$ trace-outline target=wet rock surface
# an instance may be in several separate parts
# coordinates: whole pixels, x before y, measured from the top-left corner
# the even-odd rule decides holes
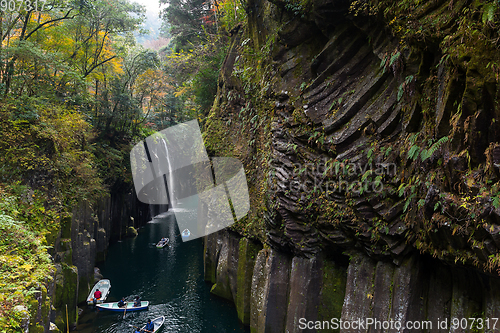
[[[281,331],[320,331],[316,328],[300,329],[300,318],[310,316],[310,321],[329,321],[332,317],[353,320],[371,317],[380,320],[399,320],[404,323],[428,319],[435,327],[418,330],[424,332],[451,332],[450,319],[496,313],[497,297],[490,294],[498,288],[500,260],[500,139],[498,70],[491,70],[491,63],[500,61],[496,33],[483,26],[483,5],[466,1],[399,2],[361,1],[316,1],[296,3],[257,0],[248,2],[248,25],[234,37],[229,60],[223,66],[217,100],[206,122],[205,137],[224,136],[228,142],[207,145],[214,154],[220,150],[240,158],[247,172],[252,209],[247,220],[233,227],[234,231],[260,242],[264,248],[249,265],[253,268],[250,298],[250,325],[252,332],[271,332],[270,318]],[[341,328],[340,332],[402,332],[406,330],[373,326],[365,329]],[[213,251],[205,274],[214,282],[218,260]],[[286,312],[274,307],[272,296],[286,303]],[[437,328],[439,320],[448,320],[448,328]]]
[[[405,325],[410,323],[418,325],[418,332],[471,332],[471,330],[453,330],[451,325],[454,318],[482,318],[484,326],[486,318],[497,318],[499,297],[496,292],[500,286],[498,279],[470,269],[450,266],[430,257],[416,254],[406,257],[398,266],[390,261],[376,261],[360,251],[350,251],[347,268],[338,259],[319,256],[310,259],[267,248],[261,249],[252,241],[223,230],[206,238],[222,240],[221,253],[214,265],[205,265],[205,276],[215,276],[216,281],[223,281],[229,285],[227,271],[218,267],[227,267],[228,262],[237,261],[239,270],[244,270],[246,278],[240,275],[236,288],[236,304],[241,322],[250,326],[251,332],[392,332],[406,332]],[[213,290],[213,293],[233,301],[233,291],[224,295]],[[239,247],[229,246],[224,250],[224,244],[239,243]],[[499,331],[497,326],[494,330],[490,322],[490,332]],[[211,256],[210,251],[206,251],[206,256]]]

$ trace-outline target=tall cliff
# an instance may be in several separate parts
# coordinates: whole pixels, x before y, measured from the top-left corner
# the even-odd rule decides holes
[[[500,236],[500,145],[499,108],[500,40],[498,19],[500,10],[496,2],[462,1],[335,1],[331,0],[279,1],[257,1],[246,2],[247,20],[233,36],[231,50],[223,65],[217,98],[205,125],[208,150],[218,156],[235,156],[245,164],[251,197],[252,211],[248,217],[234,226],[234,231],[264,246],[266,252],[256,257],[253,288],[260,283],[258,276],[268,279],[266,293],[256,293],[251,301],[260,304],[272,302],[268,290],[273,290],[289,303],[287,310],[276,304],[283,330],[266,326],[266,315],[260,313],[251,327],[257,332],[283,331],[299,318],[299,308],[291,308],[294,286],[302,285],[300,274],[294,276],[294,266],[312,276],[307,285],[314,289],[324,261],[344,268],[343,279],[345,296],[338,316],[349,318],[372,315],[382,318],[424,319],[439,315],[443,318],[490,315],[498,300],[488,296],[498,283]],[[207,259],[207,278],[216,283],[215,292],[228,298],[228,291],[221,287],[220,256],[224,255],[223,245],[213,260]],[[385,307],[377,309],[378,297],[385,297]],[[452,304],[437,311],[440,303]],[[383,286],[391,290],[381,294]],[[395,283],[403,289],[392,288]]]

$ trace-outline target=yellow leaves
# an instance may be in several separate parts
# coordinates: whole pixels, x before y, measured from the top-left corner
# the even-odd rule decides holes
[[[111,60],[107,63],[110,68],[111,66],[112,71],[116,74],[122,74],[124,73],[123,66],[123,62],[122,58],[117,57]],[[110,56],[111,58],[111,55]]]
[[[142,108],[145,113],[153,109],[161,108],[163,98],[174,89],[170,83],[170,79],[162,70],[149,68],[137,77],[134,92],[137,96],[142,96],[143,103]]]
[[[179,97],[183,95],[187,92],[189,91],[189,87],[185,86],[180,88],[175,92],[174,91],[174,96],[177,97]]]
[[[161,97],[165,95],[168,90],[172,90],[173,88],[169,83],[170,80],[165,74],[162,70],[158,70],[149,68],[143,73],[138,76],[137,80],[136,91],[144,93],[151,97]]]
[[[452,232],[452,235],[455,235],[460,229],[461,231],[461,226],[457,225],[454,225]]]
[[[33,269],[33,265],[27,263],[19,267],[22,269],[23,269],[28,272],[32,270]]]
[[[30,18],[32,22],[36,23],[41,22],[45,22],[50,20],[54,18],[47,12],[37,12],[37,15],[32,15]],[[60,24],[56,22],[55,24]]]

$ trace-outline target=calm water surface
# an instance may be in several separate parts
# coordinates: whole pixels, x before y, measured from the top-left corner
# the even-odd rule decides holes
[[[236,309],[233,304],[210,294],[210,285],[204,281],[203,260],[203,245],[201,239],[183,243],[179,235],[174,214],[169,212],[151,222],[139,231],[139,236],[110,245],[105,263],[99,265],[102,275],[111,281],[111,290],[107,301],[116,301],[123,297],[127,300],[132,300],[137,295],[141,296],[142,300],[150,302],[149,310],[129,313],[119,313],[102,311],[98,312],[86,307],[79,321],[77,332],[134,332],[130,325],[142,326],[150,318],[165,316],[166,320],[161,332],[203,333],[234,332],[248,333],[249,331],[238,322]],[[158,250],[154,244],[162,237],[170,237],[170,246]]]

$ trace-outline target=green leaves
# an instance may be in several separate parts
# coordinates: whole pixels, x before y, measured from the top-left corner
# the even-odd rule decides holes
[[[498,195],[492,197],[492,203],[495,209],[496,209],[500,208],[500,196]]]
[[[20,331],[20,325],[24,316],[18,316],[14,309],[16,305],[23,304],[29,304],[29,300],[34,298],[39,291],[30,286],[39,285],[51,276],[51,272],[54,268],[45,247],[41,245],[43,237],[31,230],[24,224],[10,216],[0,212],[0,232],[2,236],[0,239],[0,274],[2,277],[0,281],[0,331],[5,332],[15,332]],[[6,202],[0,197],[0,205]]]
[[[482,20],[483,24],[490,23],[488,22],[493,22],[495,18],[495,12],[496,12],[498,8],[498,4],[497,6],[496,2],[490,2],[492,3],[487,3],[483,5],[483,9]]]
[[[397,100],[400,101],[403,96],[404,92],[411,93],[410,89],[409,88],[411,83],[414,79],[414,75],[410,75],[406,77],[404,82],[402,82],[398,88]]]
[[[421,155],[421,160],[424,161],[431,157],[444,143],[448,142],[449,138],[446,136],[440,139],[435,143],[427,150],[423,149],[421,152],[420,157]]]
[[[408,152],[408,159],[415,160],[419,155],[420,147],[416,146],[418,145],[413,145]]]
[[[449,138],[447,137],[443,137],[433,144],[431,146],[429,149],[422,149],[418,146],[414,144],[410,148],[407,155],[407,158],[414,161],[415,160],[416,160],[419,156],[422,162],[423,162],[432,156],[444,143],[448,142]]]

